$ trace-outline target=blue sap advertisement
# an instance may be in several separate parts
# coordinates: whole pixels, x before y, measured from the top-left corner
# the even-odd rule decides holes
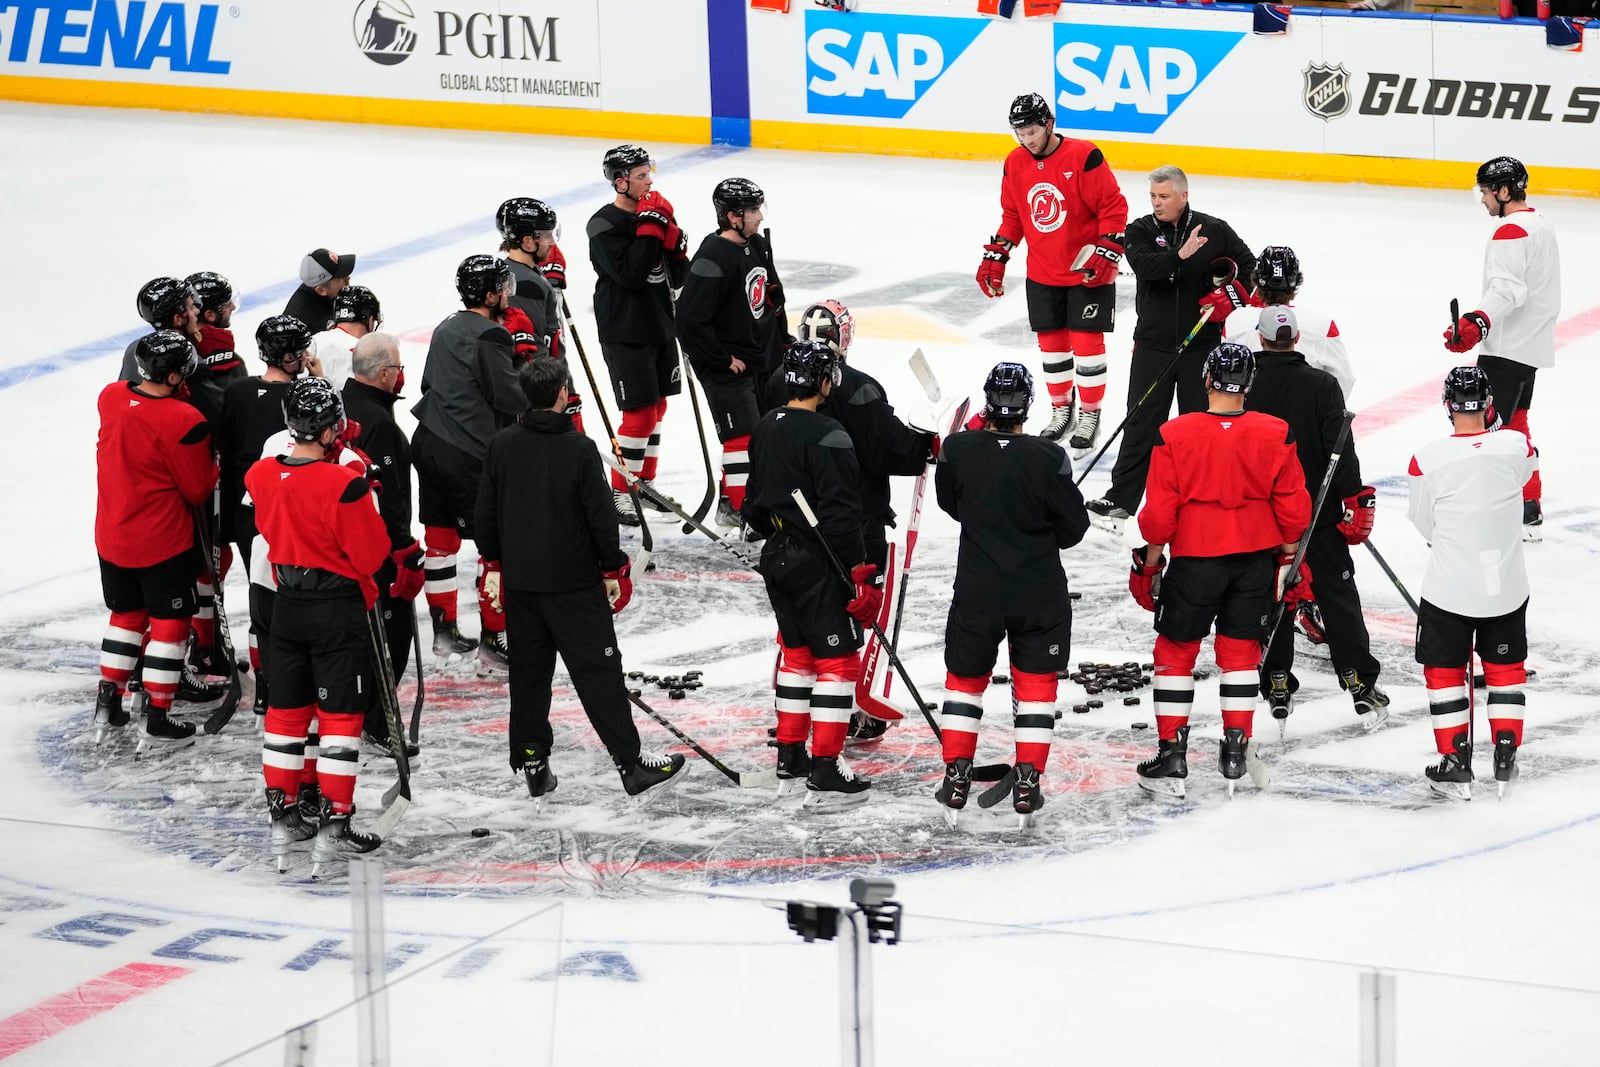
[[[1056,104],[1061,125],[1088,129],[1148,134],[1155,133],[1245,36],[1244,32],[1058,23],[1054,26]]]
[[[902,119],[989,24],[986,19],[808,10],[805,21],[806,47],[807,109],[808,113]]]

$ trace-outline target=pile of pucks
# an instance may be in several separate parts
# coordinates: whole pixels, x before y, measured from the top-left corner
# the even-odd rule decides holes
[[[681,675],[662,676],[635,671],[628,672],[626,676],[629,681],[640,681],[647,685],[654,685],[659,689],[667,690],[669,699],[676,700],[684,699],[688,690],[703,688],[702,671],[697,669],[688,671]],[[634,697],[642,697],[642,688],[629,688],[629,694]]]

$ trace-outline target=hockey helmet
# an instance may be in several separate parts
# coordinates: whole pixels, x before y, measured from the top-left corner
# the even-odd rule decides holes
[[[1208,389],[1242,395],[1250,390],[1256,371],[1255,354],[1247,347],[1238,343],[1224,342],[1211,350],[1204,360],[1203,379]]]
[[[1517,159],[1507,156],[1500,156],[1486,161],[1477,169],[1475,185],[1480,189],[1490,189],[1497,190],[1503,186],[1509,189],[1512,199],[1523,199],[1527,191],[1528,173],[1523,164]]]
[[[370,288],[357,285],[349,285],[342,289],[333,299],[334,323],[356,323],[375,328],[382,320],[380,302]]]
[[[1025,366],[1012,362],[1003,362],[996,365],[989,373],[983,385],[987,417],[1009,420],[1020,420],[1026,418],[1034,393],[1034,384],[1031,374]]]
[[[282,402],[285,425],[294,440],[300,442],[316,442],[329,427],[341,433],[347,425],[342,400],[332,383],[323,378],[305,377],[292,382]]]
[[[796,336],[801,341],[819,340],[827,342],[842,363],[846,358],[853,338],[853,317],[848,309],[839,301],[830,299],[809,306],[804,311],[797,326]]]
[[[536,237],[542,231],[556,231],[558,227],[557,215],[553,208],[541,200],[528,197],[516,197],[506,201],[499,207],[496,217],[497,228],[504,239],[514,244],[519,242],[525,237]]]
[[[187,299],[195,295],[184,281],[166,276],[153,279],[140,288],[136,301],[136,307],[140,318],[158,330],[166,330],[171,328],[173,317],[184,313]]]
[[[1263,248],[1256,262],[1255,270],[1257,287],[1264,290],[1285,291],[1298,289],[1304,280],[1297,254],[1289,246],[1268,246]]]
[[[1448,414],[1483,413],[1487,417],[1492,408],[1492,396],[1488,377],[1483,368],[1473,365],[1452,368],[1443,379],[1442,402]]]
[[[456,282],[458,293],[467,308],[486,307],[489,294],[501,291],[512,283],[512,274],[509,264],[504,260],[488,254],[475,254],[465,258],[458,267]]]
[[[135,362],[142,379],[164,384],[171,373],[179,372],[187,379],[199,366],[199,355],[191,342],[178,332],[170,330],[158,330],[140,338],[135,349]]]
[[[749,179],[734,177],[725,179],[718,183],[713,190],[712,199],[719,229],[727,228],[727,215],[734,212],[741,216],[746,209],[759,208],[765,203],[764,193],[758,185]]]
[[[203,312],[219,312],[234,299],[234,290],[229,279],[219,273],[210,271],[201,271],[190,275],[183,281],[194,293],[199,309]]]
[[[1009,125],[1014,131],[1032,125],[1047,126],[1054,121],[1052,112],[1044,97],[1036,93],[1030,93],[1017,96],[1010,105],[1008,116]]]
[[[286,362],[300,359],[311,346],[312,336],[308,327],[298,318],[288,315],[276,315],[263,320],[256,332],[256,341],[262,361],[268,365],[282,368]]]
[[[634,144],[623,144],[609,150],[604,154],[602,166],[603,174],[610,183],[619,178],[626,178],[632,170],[641,165],[649,166],[654,171],[654,162],[646,149]]]
[[[785,349],[783,364],[784,368],[784,380],[787,385],[811,392],[820,392],[823,380],[830,380],[835,387],[839,382],[841,375],[839,359],[831,343],[820,339],[792,341]]]

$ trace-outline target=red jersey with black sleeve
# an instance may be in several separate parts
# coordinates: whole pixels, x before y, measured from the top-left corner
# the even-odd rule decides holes
[[[1214,557],[1270,549],[1299,540],[1311,521],[1311,502],[1292,432],[1282,419],[1254,411],[1225,414],[1193,412],[1169,421],[1161,427],[1151,454],[1144,509],[1139,514],[1139,527],[1148,544],[1168,544],[1168,556]]]
[[[1084,273],[1070,269],[1082,246],[1093,243],[1100,235],[1124,234],[1128,217],[1127,201],[1101,151],[1093,143],[1063,137],[1058,147],[1043,159],[1037,159],[1020,144],[1004,162],[1001,196],[1002,219],[997,234],[1015,245],[1027,240],[1027,278],[1054,286],[1084,285]]]
[[[211,494],[218,479],[206,420],[193,405],[175,397],[152,397],[140,391],[133,382],[119,381],[106,386],[98,398],[100,425],[97,447],[97,498],[95,538],[98,555],[124,569],[149,566],[174,557],[195,544],[192,510]]]
[[[338,463],[274,456],[258,460],[245,475],[245,486],[255,506],[256,525],[267,545],[269,561],[275,566],[318,569],[358,582],[369,610],[375,604],[378,590],[373,576],[390,554],[390,540],[365,477]]]

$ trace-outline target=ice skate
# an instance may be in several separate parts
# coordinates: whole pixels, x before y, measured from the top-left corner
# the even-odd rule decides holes
[[[522,771],[530,796],[535,802],[535,812],[542,812],[546,795],[557,788],[558,780],[550,765],[547,757],[540,756],[531,750],[526,750],[524,756]]]
[[[1038,435],[1044,439],[1058,442],[1067,438],[1075,425],[1076,398],[1063,405],[1053,407],[1051,418]]]
[[[889,726],[887,721],[875,718],[857,709],[852,715],[846,737],[846,744],[857,747],[875,744],[881,741]]]
[[[675,508],[679,511],[684,510],[681,504],[676,500],[656,487],[654,481],[642,481],[641,485],[648,486],[655,494],[654,498],[650,493],[640,492],[640,501],[645,508],[663,514],[675,514]]]
[[[1472,747],[1465,734],[1457,736],[1454,743],[1455,752],[1442,755],[1440,762],[1424,769],[1433,793],[1450,799],[1470,801],[1472,784],[1474,777],[1471,768]]]
[[[1012,798],[1013,808],[1018,815],[1018,829],[1027,829],[1031,827],[1038,811],[1043,807],[1044,801],[1040,785],[1040,773],[1032,763],[1017,763],[1014,768],[1014,779],[1012,785]]]
[[[1093,448],[1097,441],[1100,424],[1101,413],[1100,409],[1085,409],[1079,411],[1076,428],[1068,440],[1068,447],[1074,451],[1085,452]]]
[[[1268,675],[1268,681],[1265,695],[1272,716],[1278,723],[1280,742],[1286,733],[1286,722],[1293,710],[1293,693],[1289,684],[1289,673],[1284,670],[1271,670]]]
[[[1237,780],[1244,775],[1247,741],[1243,728],[1225,728],[1219,751],[1219,769],[1226,782],[1228,797],[1233,797]]]
[[[843,810],[863,804],[871,787],[871,781],[857,777],[842,756],[826,757],[813,757],[803,807],[809,810],[820,812]]]
[[[1090,514],[1091,522],[1099,528],[1120,536],[1125,522],[1130,518],[1130,512],[1106,498],[1097,498],[1087,502],[1086,507]]]
[[[258,671],[256,675],[253,709],[255,717],[256,733],[261,736],[265,731],[265,720],[269,706],[268,684],[263,675]]]
[[[185,662],[174,697],[174,703],[186,705],[188,711],[206,711],[211,710],[221,703],[229,688],[226,682],[213,684],[205,681],[190,664]]]
[[[269,788],[265,790],[269,814],[271,851],[276,863],[278,873],[283,874],[288,868],[288,855],[292,844],[310,839],[317,834],[317,825],[302,818],[298,805],[289,803],[283,789]]]
[[[1542,542],[1542,508],[1539,500],[1523,500],[1523,541],[1527,543],[1537,543]]]
[[[719,526],[736,530],[742,529],[742,520],[739,513],[732,505],[726,495],[719,496],[715,517],[715,523]]]
[[[1255,786],[1259,789],[1266,789],[1271,782],[1270,768],[1261,758],[1259,741],[1252,737],[1247,743],[1245,753],[1245,770]]]
[[[1156,757],[1136,765],[1140,788],[1152,794],[1180,799],[1186,796],[1185,780],[1187,776],[1186,751],[1189,726],[1177,728],[1175,740],[1158,740],[1158,753]]]
[[[970,793],[972,759],[959,758],[947,764],[943,781],[937,788],[934,797],[942,805],[942,815],[946,824],[952,828],[957,826],[960,811],[965,807]]]
[[[1503,799],[1519,775],[1519,767],[1517,761],[1518,748],[1512,731],[1508,730],[1496,731],[1493,756],[1495,780],[1497,784],[1497,797]]]
[[[621,525],[636,527],[640,525],[640,518],[631,496],[627,491],[613,490],[613,499],[617,522]]]
[[[630,763],[615,761],[625,790],[629,796],[636,796],[660,784],[677,781],[686,776],[684,755],[659,756],[642,754]]]
[[[302,819],[316,826],[320,818],[322,799],[319,786],[314,782],[302,782],[298,787],[296,804]]]
[[[1312,643],[1320,645],[1326,643],[1326,634],[1325,625],[1320,608],[1314,600],[1302,600],[1295,606],[1294,621],[1295,628]]]
[[[506,678],[509,673],[509,654],[506,631],[486,631],[477,651],[476,675],[481,678]]]
[[[366,746],[377,754],[390,759],[396,758],[396,751],[387,732],[380,737],[364,729],[361,736],[361,743]],[[415,759],[420,753],[420,746],[408,740],[403,744],[408,759]]]
[[[337,858],[347,858],[351,855],[371,852],[381,845],[382,839],[376,834],[355,830],[349,825],[355,810],[335,814],[330,800],[323,798],[319,818],[319,824],[313,845],[311,878],[316,879],[322,872],[322,866]]]
[[[804,742],[778,744],[776,773],[778,780],[778,796],[792,795],[803,791],[813,765]]]
[[[1369,684],[1360,679],[1353,667],[1342,672],[1340,676],[1340,684],[1351,696],[1355,710],[1360,719],[1363,730],[1368,733],[1374,732],[1385,723],[1390,714],[1389,709],[1390,697],[1374,683]]]
[[[93,722],[95,745],[101,744],[111,729],[119,729],[127,725],[130,720],[130,714],[122,707],[122,699],[113,682],[102,680],[98,686]]]
[[[220,647],[214,645],[208,648],[201,648],[198,643],[191,640],[188,661],[191,668],[198,676],[227,678],[232,676],[233,666],[226,659]]]
[[[145,726],[136,754],[140,757],[153,751],[174,750],[190,746],[195,743],[196,727],[191,723],[172,721],[165,710],[151,707],[146,714]]]
[[[440,668],[445,667],[451,658],[464,655],[477,649],[479,641],[461,634],[456,619],[445,619],[443,608],[430,606],[429,611],[433,629],[432,652]]]

